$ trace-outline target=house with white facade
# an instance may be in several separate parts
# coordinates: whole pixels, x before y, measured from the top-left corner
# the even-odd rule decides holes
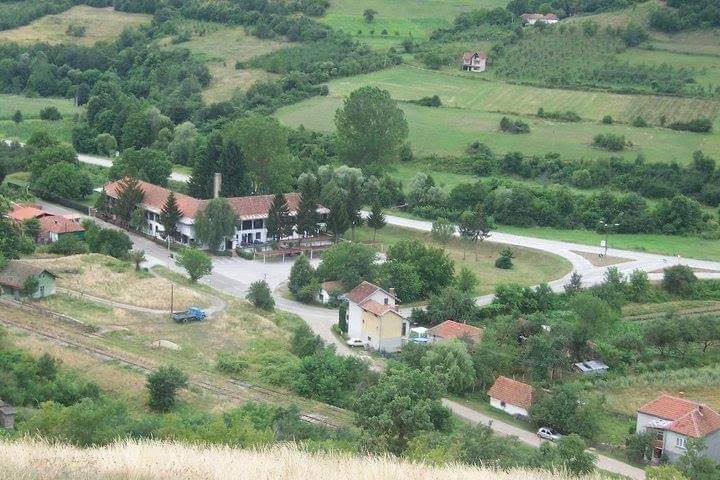
[[[404,318],[397,308],[398,300],[393,289],[385,290],[371,283],[364,281],[345,295],[348,302],[348,333],[350,338],[362,340],[367,347],[382,351],[393,352],[400,350],[404,340],[408,336],[410,324],[408,319]]]
[[[553,24],[558,23],[559,18],[556,14],[552,13],[545,14],[537,13],[526,13],[521,15],[521,18],[524,24],[529,25],[535,25],[536,23]]]
[[[268,214],[273,201],[274,195],[257,195],[227,198],[228,202],[235,212],[237,219],[236,233],[231,237],[226,238],[221,250],[231,250],[238,246],[264,243],[268,240],[266,225]],[[164,228],[160,221],[162,210],[170,193],[169,189],[143,181],[139,181],[139,185],[143,192],[144,196],[140,206],[143,210],[145,222],[144,233],[159,238],[164,238]],[[203,210],[209,201],[174,192],[179,209],[182,215],[176,225],[179,236],[178,240],[181,244],[188,245],[195,244],[196,240],[194,228],[194,224],[197,213]],[[109,199],[111,206],[118,197],[121,188],[122,180],[116,180],[105,185],[104,190]],[[289,193],[285,195],[291,216],[296,215],[300,200],[300,193]],[[320,216],[321,222],[325,220],[329,211],[326,207],[319,206],[317,211]]]
[[[657,462],[665,455],[670,462],[676,462],[687,450],[688,442],[692,439],[702,439],[706,447],[701,454],[720,463],[720,415],[707,405],[683,398],[662,394],[658,398],[643,405],[637,410],[636,433],[652,432],[653,436],[653,451],[651,461]]]
[[[462,57],[460,64],[460,69],[463,71],[481,72],[485,71],[486,67],[487,59],[487,55],[483,52],[478,51],[474,52],[465,52]]]
[[[503,376],[499,376],[494,383],[488,392],[490,399],[490,403],[492,407],[502,410],[511,415],[518,415],[527,418],[534,399],[534,389],[531,385]]]

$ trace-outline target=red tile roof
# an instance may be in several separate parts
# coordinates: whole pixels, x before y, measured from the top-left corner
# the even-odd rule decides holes
[[[544,16],[544,18],[547,20],[558,20],[558,16],[556,14],[552,13],[549,13]]]
[[[521,407],[527,410],[532,406],[534,390],[532,386],[500,375],[488,392],[489,396],[509,404]]]
[[[475,52],[465,52],[463,55],[462,60],[465,62],[470,62],[473,58],[474,55],[476,55],[481,59],[487,59],[487,55],[483,52],[479,51]]]
[[[140,188],[144,191],[143,205],[157,211],[161,211],[170,192],[169,189],[143,181],[139,181]],[[185,217],[194,218],[197,212],[204,206],[207,201],[198,199],[179,193],[175,192],[175,196],[180,210]],[[105,193],[112,198],[117,198],[121,180],[116,180],[105,185]]]
[[[53,233],[60,234],[79,232],[85,231],[82,225],[75,221],[61,216],[53,215],[50,215],[39,218],[41,234]]]
[[[41,209],[33,205],[13,205],[8,213],[8,217],[14,220],[18,221],[22,221],[34,218],[38,218],[42,216],[48,214]]]
[[[332,291],[344,292],[345,290],[344,286],[343,286],[342,282],[338,281],[326,281],[321,284],[322,289],[329,293],[334,292]]]
[[[660,397],[640,407],[639,412],[673,422],[664,428],[677,433],[696,438],[700,438],[720,429],[720,415],[708,406],[700,403],[662,393]]]
[[[376,285],[366,281],[364,281],[350,291],[346,296],[347,299],[355,303],[359,304],[361,303],[378,290],[382,290],[384,292],[389,296],[393,298],[397,301],[398,300],[394,293],[390,292],[387,292]]]
[[[377,316],[381,316],[390,311],[396,311],[394,305],[389,305],[381,304],[373,300],[367,300],[360,304],[361,308]]]
[[[468,337],[476,342],[482,340],[485,329],[457,322],[453,320],[447,320],[429,329],[428,334],[432,336],[436,336],[447,340],[455,338]]]
[[[239,218],[261,218],[267,216],[273,199],[273,195],[258,195],[254,196],[234,197],[227,199]],[[143,205],[153,210],[161,211],[171,190],[143,181],[139,181],[140,186],[144,193]],[[190,196],[175,192],[175,196],[180,210],[185,217],[194,218],[198,211],[202,210],[209,201],[195,198]],[[296,193],[287,193],[286,198],[290,213],[296,212],[299,206],[300,194]],[[105,189],[106,194],[113,198],[117,198],[117,192],[121,181],[117,180],[106,184]]]

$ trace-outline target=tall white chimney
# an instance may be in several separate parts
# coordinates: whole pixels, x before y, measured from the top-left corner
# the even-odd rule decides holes
[[[214,173],[213,182],[213,198],[218,198],[220,195],[221,186],[222,178],[222,174],[220,173]]]

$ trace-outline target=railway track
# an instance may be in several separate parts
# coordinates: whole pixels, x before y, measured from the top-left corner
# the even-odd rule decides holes
[[[89,354],[104,361],[113,361],[147,374],[154,372],[155,367],[103,349],[77,341],[70,336],[31,325],[0,318],[0,325],[15,329],[50,340],[58,345],[71,347]],[[203,379],[189,378],[187,385],[226,399],[243,402],[260,400],[276,404],[285,404],[287,399],[287,393],[233,379],[228,382],[235,388],[230,388],[215,384]],[[335,429],[341,428],[341,424],[334,421],[326,415],[320,413],[306,412],[300,412],[299,416],[301,420]],[[74,334],[90,339],[103,340],[102,336],[95,333],[78,331]],[[326,409],[338,414],[344,414],[345,410],[327,404]]]

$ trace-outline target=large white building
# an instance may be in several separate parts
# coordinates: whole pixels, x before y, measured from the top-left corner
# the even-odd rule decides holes
[[[256,195],[250,196],[226,198],[235,211],[237,219],[236,233],[231,237],[226,238],[221,250],[257,243],[265,243],[267,239],[266,222],[274,195]],[[145,223],[144,232],[149,235],[160,238],[164,238],[164,228],[160,221],[161,212],[170,193],[169,189],[145,182],[138,181],[145,197],[140,205],[144,212]],[[190,196],[175,192],[175,197],[182,216],[176,225],[179,235],[178,241],[185,245],[193,245],[196,240],[194,225],[196,215],[205,208],[210,200],[198,199]],[[116,180],[105,185],[104,190],[109,199],[111,204],[118,198],[118,192],[121,188],[121,180]],[[296,215],[300,199],[300,194],[296,193],[285,194],[291,217]],[[317,211],[324,222],[329,211],[326,207],[319,206]]]
[[[670,462],[675,462],[687,451],[688,443],[691,439],[702,439],[706,445],[702,454],[716,462],[720,462],[720,415],[708,406],[694,401],[665,394],[662,394],[656,399],[645,404],[637,410],[636,432],[640,433],[651,432],[653,436],[653,446],[652,461],[656,462],[660,460],[662,456],[666,456]]]

